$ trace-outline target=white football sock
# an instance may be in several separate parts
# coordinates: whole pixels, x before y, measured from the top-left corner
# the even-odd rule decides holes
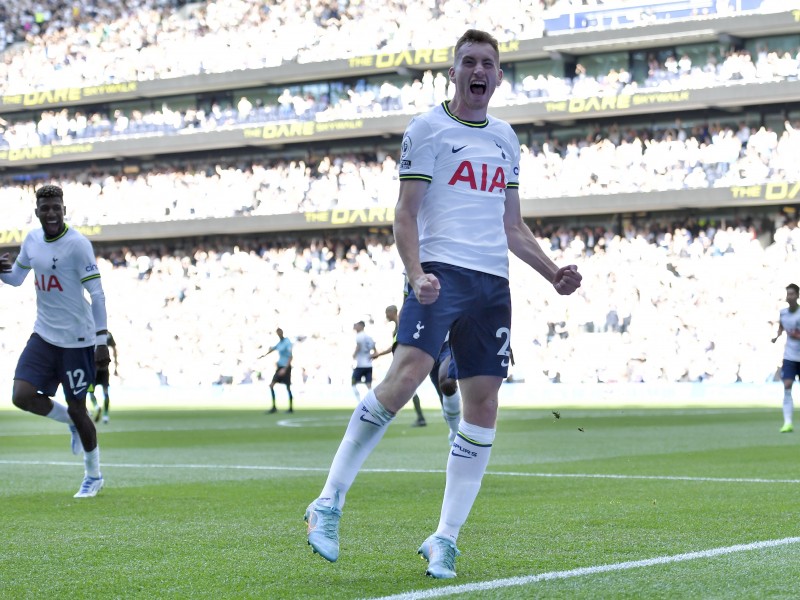
[[[53,407],[46,417],[65,424],[71,425],[73,424],[72,420],[69,416],[67,406],[56,401],[52,401]]]
[[[95,449],[90,452],[84,452],[85,475],[94,478],[100,478],[100,472],[99,463],[100,459],[99,444]]]
[[[791,390],[784,390],[783,408],[784,424],[791,424],[793,421],[793,402]]]
[[[436,531],[437,535],[456,541],[461,527],[465,523],[480,489],[482,478],[487,467],[496,430],[469,424],[462,420],[459,426],[458,435],[451,447],[446,470],[446,484],[439,524]]]
[[[357,403],[361,401],[361,398],[356,385],[353,385],[352,388],[353,393],[356,399]]]
[[[346,495],[363,463],[383,436],[394,415],[385,409],[376,398],[374,391],[370,390],[355,409],[332,463],[326,483],[319,498],[323,504],[331,504],[337,493],[339,499],[337,508],[341,509],[344,505]]]
[[[458,428],[461,416],[461,396],[460,392],[457,388],[455,393],[450,396],[443,394],[442,403],[442,410],[444,419],[450,429],[450,434],[449,438],[452,443],[458,432]]]

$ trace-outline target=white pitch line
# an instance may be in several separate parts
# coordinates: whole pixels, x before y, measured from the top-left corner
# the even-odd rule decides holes
[[[245,430],[266,429],[271,424],[266,421],[262,423],[212,425],[199,427],[191,426],[161,426],[119,429],[109,429],[105,426],[97,429],[103,433],[114,434],[146,433],[157,432],[177,432],[210,431]],[[334,426],[340,426],[348,421],[350,417],[332,416],[333,417],[319,418],[312,417],[304,418],[285,419],[274,422],[276,426],[297,428],[302,427],[310,428]],[[0,437],[56,436],[65,436],[68,432],[52,430],[53,431],[33,431],[29,432],[11,431],[0,431]]]
[[[505,472],[487,471],[486,476],[493,476],[547,478],[573,478],[596,479],[673,481],[731,483],[800,484],[800,479],[733,478],[695,477],[690,476],[605,474]],[[298,467],[267,465],[235,465],[182,463],[168,464],[146,463],[115,463],[103,462],[103,468],[179,469],[240,470],[301,472],[329,472],[329,467]],[[441,474],[445,473],[445,469],[366,468],[359,472],[374,473]],[[58,461],[9,460],[0,460],[0,464],[11,465],[42,466],[69,466],[82,465],[83,462]]]
[[[251,424],[249,425],[238,425],[234,427],[225,425],[202,427],[161,426],[155,427],[123,429],[116,429],[96,428],[103,434],[155,433],[160,432],[178,432],[211,431],[242,430],[264,429],[264,425],[260,424]],[[64,436],[68,435],[68,431],[48,431],[16,432],[10,431],[0,432],[0,437],[18,437],[41,436]]]
[[[166,464],[128,463],[114,463],[102,462],[103,469],[112,468],[155,469],[194,469],[217,470],[244,470],[317,472],[328,471],[328,468],[287,467],[283,466],[243,465],[225,465],[195,464],[186,463]],[[0,464],[13,465],[46,466],[70,466],[83,465],[83,462],[55,461],[28,461],[0,460]]]
[[[536,575],[522,576],[468,584],[454,585],[432,589],[414,591],[388,596],[376,597],[369,600],[420,600],[476,592],[496,590],[503,588],[523,586],[545,581],[559,580],[644,567],[668,564],[721,556],[736,553],[790,545],[800,542],[800,537],[790,537],[782,539],[763,541],[667,556],[641,560],[549,572]]]
[[[579,473],[575,474],[565,473],[540,473],[506,472],[494,471],[490,474],[501,476],[555,478],[586,478],[609,479],[626,479],[649,480],[672,481],[711,482],[752,483],[786,483],[795,484],[800,483],[800,479],[782,479],[748,478],[705,477],[689,476],[672,476],[610,474],[583,474]]]

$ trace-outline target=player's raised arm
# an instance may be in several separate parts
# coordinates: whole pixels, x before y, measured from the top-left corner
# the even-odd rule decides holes
[[[31,269],[23,267],[18,260],[16,261],[12,261],[8,253],[0,254],[0,281],[13,286],[19,286],[24,280]]]
[[[417,220],[417,215],[429,183],[423,180],[401,180],[400,185],[400,190],[398,202],[395,209],[394,232],[396,246],[404,266],[408,280],[413,289],[414,293],[421,304],[431,304],[438,299],[440,285],[438,280],[433,274],[425,274],[420,263],[419,252],[419,236]]]
[[[509,188],[505,191],[506,196],[504,218],[504,225],[510,251],[530,266],[551,283],[557,292],[562,295],[572,294],[581,284],[582,277],[574,264],[559,268],[545,253],[529,228],[523,221],[521,214],[518,188]]]

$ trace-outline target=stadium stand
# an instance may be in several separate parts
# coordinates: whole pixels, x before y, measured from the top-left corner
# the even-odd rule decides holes
[[[514,2],[516,21],[497,23],[498,2],[434,4],[363,2],[338,11],[325,2],[187,2],[145,0],[138,3],[19,3],[4,8],[5,48],[0,66],[0,200],[6,210],[0,245],[12,249],[34,223],[31,202],[34,186],[54,180],[65,187],[69,220],[90,236],[99,252],[115,333],[133,345],[125,351],[127,375],[173,383],[209,383],[224,375],[238,382],[270,367],[253,361],[276,324],[303,340],[295,349],[308,381],[339,381],[348,376],[350,366],[335,358],[355,316],[381,322],[383,306],[396,302],[402,276],[389,231],[397,192],[396,163],[399,138],[410,116],[449,96],[445,74],[453,50],[437,46],[472,25],[491,30],[501,41],[507,86],[497,91],[492,113],[513,123],[523,145],[521,190],[524,215],[554,257],[579,262],[588,279],[581,295],[551,307],[545,292],[522,273],[513,279],[516,311],[515,354],[525,377],[559,381],[762,381],[774,375],[778,348],[769,344],[780,300],[797,258],[796,212],[800,190],[800,12],[786,2],[669,2],[622,2],[589,8],[565,3]],[[16,311],[4,311],[3,353],[16,354],[30,319]],[[18,296],[7,288],[0,295],[2,306],[18,306]],[[409,22],[431,24],[411,30]]]

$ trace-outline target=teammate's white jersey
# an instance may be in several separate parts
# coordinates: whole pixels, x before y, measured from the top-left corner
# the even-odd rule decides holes
[[[780,310],[780,323],[786,332],[796,330],[800,330],[800,308],[792,313],[787,307]],[[800,362],[800,340],[791,338],[787,335],[784,353],[784,358],[791,361]]]
[[[372,367],[372,363],[373,361],[371,352],[375,349],[375,341],[366,332],[362,331],[356,334],[356,344],[357,348],[355,354],[356,368],[365,368]]]
[[[77,230],[67,227],[63,234],[54,240],[45,240],[43,229],[32,230],[26,235],[15,264],[25,270],[24,279],[31,270],[34,272],[37,304],[37,314],[33,331],[50,344],[67,348],[94,346],[96,329],[91,305],[84,294],[84,283],[101,277],[91,243]]]
[[[403,140],[399,172],[400,180],[422,180],[430,183],[418,213],[420,262],[435,261],[455,265],[508,278],[508,249],[503,220],[506,188],[518,188],[520,148],[516,134],[507,123],[489,116],[481,123],[462,121],[450,113],[445,102],[425,114],[414,117],[407,127]]]

